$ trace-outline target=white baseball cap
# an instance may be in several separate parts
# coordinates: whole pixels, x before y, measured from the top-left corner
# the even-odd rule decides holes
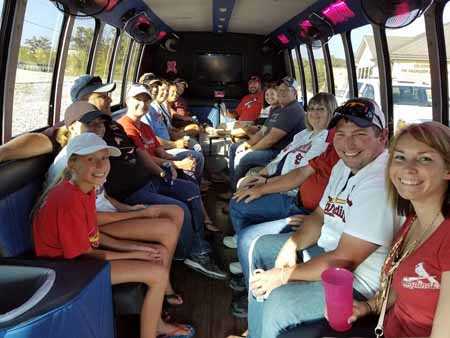
[[[105,141],[94,133],[87,132],[74,137],[69,142],[67,146],[67,160],[74,154],[79,155],[88,155],[104,149],[108,149],[110,153],[110,156],[117,157],[121,156],[121,152],[117,147],[108,146]]]
[[[127,97],[134,97],[140,94],[147,94],[150,98],[150,94],[146,86],[145,86],[141,84],[132,84],[128,90],[127,93]]]

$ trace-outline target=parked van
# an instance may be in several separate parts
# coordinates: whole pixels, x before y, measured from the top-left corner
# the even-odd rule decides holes
[[[394,117],[393,121],[394,131],[408,124],[418,122],[418,123],[432,120],[432,112],[431,89],[430,85],[420,83],[405,81],[397,81],[393,80],[392,88],[393,94],[393,107]],[[379,103],[381,103],[379,79],[361,79],[357,81],[358,87],[358,96],[370,98]],[[339,101],[343,102],[349,98],[349,93],[347,89],[344,96]]]

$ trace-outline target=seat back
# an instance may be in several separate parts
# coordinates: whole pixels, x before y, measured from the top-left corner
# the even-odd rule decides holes
[[[35,158],[8,162],[0,164],[0,257],[7,257],[22,256],[31,252],[33,248],[31,232],[31,219],[30,214],[35,203],[41,191],[44,178],[50,162],[50,156],[41,156]]]

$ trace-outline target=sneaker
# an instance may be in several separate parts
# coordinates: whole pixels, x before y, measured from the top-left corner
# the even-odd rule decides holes
[[[241,274],[243,273],[241,264],[239,263],[241,262],[233,262],[229,264],[229,270],[232,274],[237,275]]]
[[[233,315],[234,316],[240,318],[247,318],[248,304],[248,295],[244,294],[236,300],[232,302],[231,307],[231,311]]]
[[[228,275],[218,267],[210,256],[206,254],[207,255],[203,255],[193,256],[189,258],[185,259],[184,263],[192,269],[201,273],[208,277],[222,280],[227,279]]]
[[[236,249],[237,247],[237,236],[235,235],[233,236],[225,236],[223,239],[223,244],[228,248],[232,249]]]
[[[234,291],[238,292],[242,292],[246,290],[246,288],[245,281],[243,276],[239,276],[241,277],[234,277],[230,280],[229,285],[230,288]]]

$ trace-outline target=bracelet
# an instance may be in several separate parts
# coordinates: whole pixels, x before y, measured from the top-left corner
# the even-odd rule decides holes
[[[369,310],[369,314],[375,313],[374,312],[371,305],[370,305],[369,301],[366,301],[364,302]]]

